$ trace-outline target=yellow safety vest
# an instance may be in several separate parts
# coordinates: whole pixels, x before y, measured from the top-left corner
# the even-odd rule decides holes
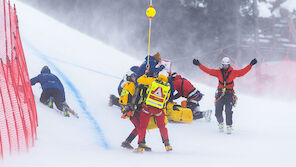
[[[157,108],[161,109],[163,108],[170,90],[170,84],[168,83],[164,83],[157,81],[153,81],[149,89],[148,90],[146,101],[146,104]]]

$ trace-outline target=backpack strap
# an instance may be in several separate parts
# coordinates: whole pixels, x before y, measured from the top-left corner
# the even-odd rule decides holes
[[[222,72],[222,68],[220,71],[221,71],[223,78],[223,84],[219,79],[219,84],[223,85],[224,86],[230,85],[233,84],[233,81],[227,83],[226,81],[229,77],[232,71],[229,71],[227,75],[225,77],[223,70]]]
[[[183,97],[183,90],[184,78],[179,78],[182,80],[181,85],[181,97]]]

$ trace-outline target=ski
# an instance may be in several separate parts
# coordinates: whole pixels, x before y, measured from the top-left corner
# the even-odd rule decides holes
[[[202,111],[198,111],[203,113],[203,119],[204,117],[206,121],[209,122],[211,121],[212,110],[206,110]]]
[[[68,107],[64,109],[66,111],[61,111],[58,109],[54,107],[49,107],[49,105],[47,106],[51,109],[54,109],[56,111],[60,114],[64,116],[65,117],[70,117],[69,112],[70,113],[72,114],[72,115],[78,119],[79,119],[78,113],[77,113],[72,109],[69,107]],[[68,111],[69,113],[67,114],[64,112]]]
[[[206,121],[210,122],[211,120],[212,110],[205,110],[207,111],[203,111],[206,113],[204,118],[205,118]]]
[[[78,119],[79,119],[79,117],[77,113],[72,109],[69,107],[68,109],[70,113]]]
[[[57,113],[64,116],[64,112],[59,110],[58,109],[53,107],[54,108],[49,108],[55,110]]]

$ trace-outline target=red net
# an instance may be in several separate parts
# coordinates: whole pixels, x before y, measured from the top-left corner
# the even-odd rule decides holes
[[[0,5],[0,156],[3,157],[14,152],[18,152],[27,150],[34,145],[34,142],[37,137],[36,134],[36,128],[38,125],[36,108],[27,68],[23,50],[18,27],[18,22],[15,7],[12,6],[4,0],[0,0]]]

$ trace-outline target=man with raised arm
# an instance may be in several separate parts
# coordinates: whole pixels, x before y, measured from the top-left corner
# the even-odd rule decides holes
[[[203,71],[208,74],[218,78],[219,81],[217,91],[215,98],[215,115],[219,124],[219,128],[220,132],[224,132],[224,121],[222,111],[223,113],[223,108],[225,108],[226,120],[227,130],[227,134],[231,134],[232,130],[232,115],[233,113],[232,108],[235,104],[236,98],[235,93],[233,89],[234,85],[234,81],[233,81],[236,77],[240,77],[243,76],[251,70],[252,66],[256,64],[258,60],[254,59],[252,60],[249,65],[248,65],[244,68],[239,70],[235,70],[231,67],[230,63],[230,59],[228,57],[224,57],[221,62],[222,66],[220,69],[210,69],[201,64],[198,59],[193,59],[193,64],[197,66]]]

